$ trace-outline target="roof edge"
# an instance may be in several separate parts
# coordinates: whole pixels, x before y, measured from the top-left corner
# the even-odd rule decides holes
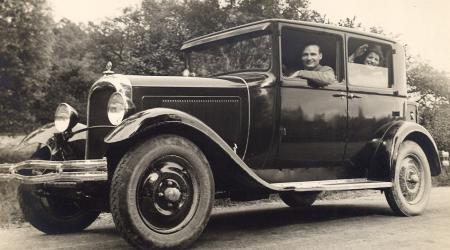
[[[183,43],[181,50],[185,50],[200,44],[207,43],[220,39],[220,35],[233,32],[240,29],[244,29],[256,25],[266,23],[274,23],[276,22],[301,25],[316,28],[321,28],[336,31],[341,31],[354,34],[361,35],[373,38],[384,40],[389,42],[398,43],[395,39],[382,35],[374,33],[362,31],[352,28],[342,27],[329,24],[326,24],[310,22],[294,20],[282,19],[267,19],[245,24],[215,32],[194,38],[188,40]],[[214,37],[218,39],[214,39]]]

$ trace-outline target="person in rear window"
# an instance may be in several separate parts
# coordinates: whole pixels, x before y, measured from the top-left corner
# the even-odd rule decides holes
[[[323,56],[319,45],[315,44],[309,44],[304,47],[301,55],[301,59],[303,66],[303,70],[299,70],[295,72],[288,77],[293,78],[297,78],[295,77],[303,78],[308,80],[308,85],[315,88],[322,87],[326,86],[337,81],[335,75],[333,68],[326,66],[321,65],[320,62]]]
[[[363,44],[356,49],[354,53],[351,54],[349,58],[349,62],[354,63],[363,64],[371,66],[378,66],[382,67],[384,64],[384,59],[382,51],[380,47],[381,46],[370,46],[367,44]]]

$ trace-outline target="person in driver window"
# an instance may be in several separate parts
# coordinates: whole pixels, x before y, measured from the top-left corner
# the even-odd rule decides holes
[[[303,66],[304,70],[299,70],[290,75],[289,77],[292,78],[300,77],[308,80],[308,84],[312,87],[318,88],[319,87],[323,87],[336,82],[335,74],[333,68],[326,66],[321,65],[320,62],[323,56],[321,50],[320,46],[316,44],[309,44],[304,47],[301,55],[301,59]]]
[[[384,58],[381,47],[379,46],[369,46],[368,44],[364,44],[360,46],[350,55],[349,60],[349,62],[354,63],[363,64],[371,66],[376,66],[383,67],[384,63]]]

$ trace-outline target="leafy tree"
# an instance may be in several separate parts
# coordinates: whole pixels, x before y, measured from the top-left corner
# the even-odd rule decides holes
[[[233,11],[235,7],[228,6],[226,7],[221,5],[219,0],[214,0],[196,1],[188,0],[184,4],[177,7],[177,16],[179,17],[180,23],[184,32],[183,35],[186,40],[190,38],[196,37],[228,28],[231,26],[236,26],[229,23],[229,20],[233,18],[235,14]]]
[[[51,51],[53,41],[51,33],[52,20],[47,6],[45,0],[24,0],[20,1],[8,0],[0,1],[0,99],[2,100],[0,104],[0,111],[1,117],[8,117],[8,119],[0,119],[0,127],[2,130],[7,129],[11,131],[33,127],[36,120],[35,114],[32,112],[35,106],[44,101],[44,91],[49,75]]]
[[[447,103],[441,106],[436,112],[434,118],[431,123],[429,127],[430,127],[430,132],[433,134],[439,149],[443,149],[447,151],[450,151],[450,122],[449,124],[450,118],[450,105]]]
[[[449,137],[450,125],[449,119],[450,111],[449,101],[450,99],[450,78],[446,72],[437,70],[430,65],[420,60],[420,58],[410,58],[408,63],[407,74],[408,91],[411,100],[417,101],[419,104],[420,123],[428,129],[435,139],[440,149],[450,150],[450,135]]]
[[[430,106],[437,105],[442,102],[448,101],[450,97],[450,93],[449,89],[450,85],[450,80],[446,72],[437,70],[427,63],[418,61],[420,62],[413,63],[409,63],[407,71],[407,82],[410,87],[410,91],[414,95],[419,97],[417,101],[422,103],[426,106]]]
[[[270,18],[282,18],[294,20],[310,21],[313,22],[324,23],[325,21],[324,17],[316,11],[309,9],[310,4],[310,0],[283,0],[285,1],[277,0],[242,0],[238,1],[229,1],[228,6],[224,8],[230,15],[229,22],[232,26]]]
[[[116,71],[132,74],[161,75],[178,75],[184,69],[183,55],[178,51],[183,42],[191,38],[238,25],[267,18],[285,18],[309,21],[325,22],[324,18],[318,13],[309,9],[309,1],[252,0],[230,1],[208,0],[199,1],[189,0],[182,1],[170,0],[144,0],[139,10],[125,9],[122,15],[113,19],[103,22],[99,25],[90,24],[90,32],[96,55],[103,61],[98,65],[103,65],[108,61],[112,61]]]
[[[46,123],[54,119],[48,113],[53,111],[59,103],[66,102],[75,107],[82,117],[86,112],[87,94],[93,82],[99,78],[101,72],[93,72],[95,61],[89,51],[89,35],[85,27],[74,23],[66,19],[63,19],[55,25],[52,31],[55,41],[53,45],[53,52],[51,60],[52,65],[49,78],[45,89],[46,97],[46,102],[42,103],[41,109],[36,111],[38,115],[38,119],[40,123]]]
[[[353,18],[348,18],[348,17],[344,19],[339,20],[337,24],[338,26],[350,28],[359,29],[361,30],[364,29],[362,23],[357,20],[356,16],[351,17]]]
[[[122,16],[101,23],[100,25],[90,24],[90,31],[94,52],[103,62],[112,61],[116,71],[131,74],[160,75],[179,74],[183,67],[182,55],[178,52],[184,38],[182,28],[179,23],[176,15],[173,14],[179,6],[177,1],[156,1],[152,0],[142,2],[142,8],[137,10],[125,9]]]

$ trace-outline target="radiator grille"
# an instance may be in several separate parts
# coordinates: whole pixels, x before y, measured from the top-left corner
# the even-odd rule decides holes
[[[88,126],[111,125],[107,116],[107,104],[110,97],[115,91],[112,87],[105,86],[96,89],[91,93],[89,102],[88,113]],[[104,138],[111,130],[111,128],[102,128],[100,129],[94,129],[88,131],[88,137],[86,155],[86,159],[94,159],[101,158],[105,155],[106,151],[106,145],[104,142]]]

